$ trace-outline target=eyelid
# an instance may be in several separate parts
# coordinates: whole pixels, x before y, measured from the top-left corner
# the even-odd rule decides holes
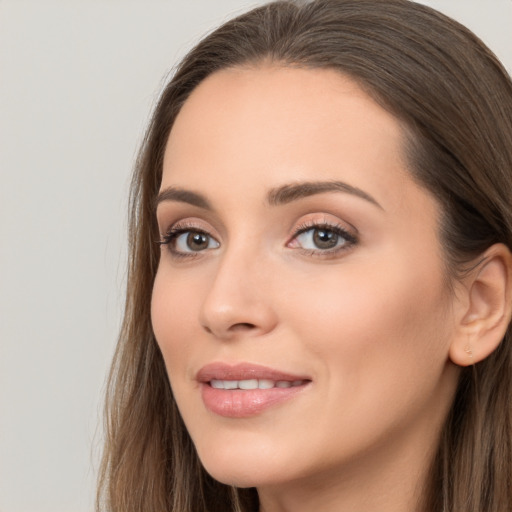
[[[160,245],[166,245],[183,234],[191,232],[193,233],[197,233],[205,235],[219,243],[210,233],[200,228],[195,227],[191,226],[189,227],[173,227],[168,230],[165,235],[162,236],[159,242]]]
[[[341,220],[338,217],[331,214],[318,212],[304,216],[299,220],[298,224],[295,224],[290,237],[290,241],[292,239],[301,233],[314,228],[326,228],[340,231],[356,241],[358,239],[359,233],[356,227],[349,222]]]
[[[216,229],[213,228],[211,224],[198,217],[188,217],[164,223],[168,225],[168,227],[164,229],[160,229],[160,235],[161,239],[167,236],[174,231],[180,230],[184,231],[188,230],[202,232],[218,240],[219,236]]]
[[[209,229],[202,226],[199,219],[184,219],[172,223],[165,233],[160,235],[160,240],[157,242],[162,246],[167,246],[168,251],[173,258],[193,258],[202,256],[202,253],[209,252],[210,250],[218,248],[220,244],[218,237],[212,234],[213,229]],[[175,249],[174,244],[178,238],[188,232],[199,233],[207,236],[217,244],[217,246],[213,248],[208,248],[198,251],[180,251]]]
[[[327,258],[331,258],[335,257],[340,253],[348,251],[359,242],[357,231],[351,224],[352,229],[348,229],[340,221],[328,220],[324,217],[321,219],[310,219],[303,222],[295,227],[292,235],[286,244],[286,246],[299,251],[308,256],[315,256]],[[292,247],[291,244],[302,234],[315,229],[321,230],[322,229],[331,231],[345,239],[346,243],[340,246],[329,249],[309,249],[302,247]]]
[[[333,216],[330,219],[328,214],[316,215],[311,214],[302,218],[300,222],[294,228],[285,245],[288,248],[299,251],[306,256],[315,256],[327,258],[332,258],[343,252],[347,251],[359,242],[357,229],[351,224],[340,220]],[[200,257],[221,245],[220,239],[212,225],[199,218],[192,217],[179,220],[171,223],[165,234],[161,234],[161,238],[158,243],[163,246],[168,246],[168,250],[174,258],[189,258]],[[312,249],[293,244],[301,234],[314,229],[319,230],[323,229],[334,233],[346,240],[342,245],[331,248],[322,248]],[[216,243],[217,247],[209,247],[196,251],[177,251],[172,243],[185,232],[195,232],[204,234]]]

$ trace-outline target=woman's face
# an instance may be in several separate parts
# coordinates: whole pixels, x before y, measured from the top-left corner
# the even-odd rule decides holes
[[[401,124],[349,79],[333,71],[262,67],[221,71],[209,77],[195,89],[178,116],[166,148],[157,217],[163,244],[153,292],[152,315],[154,331],[166,364],[176,402],[205,468],[218,480],[235,485],[267,487],[343,475],[382,473],[384,469],[410,474],[425,466],[453,396],[458,371],[448,360],[448,351],[454,332],[453,299],[447,288],[437,228],[439,209],[433,197],[411,179],[403,153]]]

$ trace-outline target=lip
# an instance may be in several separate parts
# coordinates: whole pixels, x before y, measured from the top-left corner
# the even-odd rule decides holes
[[[209,364],[201,368],[197,374],[197,380],[202,383],[210,382],[212,379],[225,380],[264,379],[279,381],[286,381],[311,380],[311,378],[305,375],[293,374],[257,364],[247,363],[240,363],[233,365],[225,363],[220,362]]]
[[[260,414],[269,408],[290,400],[306,389],[311,382],[311,378],[305,375],[290,373],[260,365],[248,363],[242,363],[231,365],[219,362],[209,364],[200,369],[195,379],[200,383],[202,401],[206,408],[211,412],[220,416],[231,418],[246,418]],[[303,381],[302,384],[286,388],[279,388],[243,390],[237,389],[233,390],[213,388],[210,384],[210,380],[248,380],[250,379],[264,379],[276,381],[287,381],[292,382]]]

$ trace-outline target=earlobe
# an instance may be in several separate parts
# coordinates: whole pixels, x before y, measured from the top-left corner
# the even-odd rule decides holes
[[[451,344],[449,356],[452,362],[460,366],[468,366],[481,361],[490,355],[500,344],[506,332],[512,316],[512,256],[510,250],[503,244],[494,244],[480,258],[480,262],[472,272],[467,276],[466,289],[467,297],[465,310],[458,321],[457,332]]]

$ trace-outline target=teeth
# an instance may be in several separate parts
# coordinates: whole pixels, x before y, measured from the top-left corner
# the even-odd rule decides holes
[[[217,380],[211,380],[210,383],[211,386],[216,389],[226,389],[225,386],[225,381]]]
[[[238,382],[238,387],[241,389],[247,390],[252,389],[257,389],[258,387],[258,380],[256,379],[252,379],[250,380],[242,380]]]
[[[271,380],[265,379],[260,379],[258,385],[259,389],[270,389],[274,387],[275,382]]]
[[[237,389],[238,387],[238,382],[236,381],[219,381],[223,383],[223,388],[226,389]]]
[[[210,382],[211,387],[218,389],[235,390],[233,389],[249,390],[258,389],[285,388],[293,387],[302,385],[305,382],[301,380],[291,381],[275,381],[267,379],[258,379],[236,380],[220,380],[212,379]]]

